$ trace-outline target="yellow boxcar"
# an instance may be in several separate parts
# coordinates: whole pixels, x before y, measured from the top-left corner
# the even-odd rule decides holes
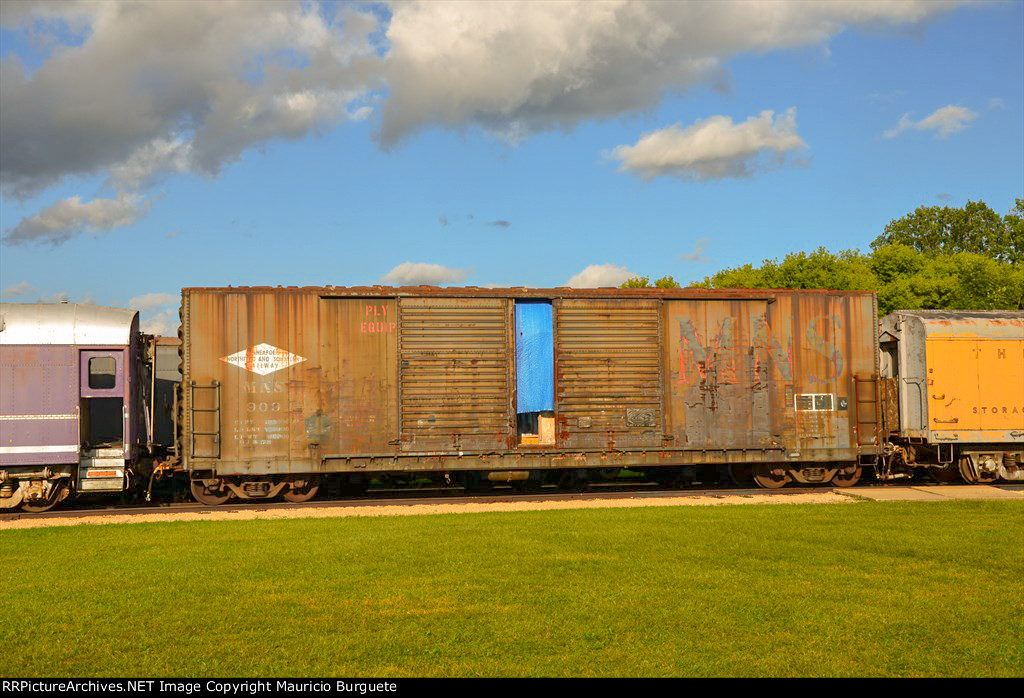
[[[912,460],[933,455],[932,465],[956,465],[963,477],[972,483],[995,479],[1024,480],[1024,350],[1024,312],[1004,311],[897,311],[881,321],[882,374],[898,399],[898,422],[887,425],[895,441],[913,450]]]

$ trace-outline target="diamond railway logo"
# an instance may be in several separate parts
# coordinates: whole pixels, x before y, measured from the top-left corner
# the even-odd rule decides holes
[[[260,375],[266,375],[288,367],[306,360],[305,358],[265,343],[261,343],[248,349],[221,358],[221,360]]]

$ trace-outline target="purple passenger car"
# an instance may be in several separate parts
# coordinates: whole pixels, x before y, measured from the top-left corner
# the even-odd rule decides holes
[[[146,379],[142,359],[145,337],[139,333],[138,311],[63,303],[59,304],[0,304],[0,510],[21,506],[30,511],[45,511],[75,493],[117,493],[128,489],[136,473],[132,469],[147,441],[145,398]]]

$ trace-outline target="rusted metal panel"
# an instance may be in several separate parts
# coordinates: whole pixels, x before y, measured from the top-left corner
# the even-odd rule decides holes
[[[460,451],[506,449],[512,442],[514,427],[512,377],[514,354],[512,304],[506,298],[455,298],[414,297],[399,299],[400,417],[402,451]]]
[[[453,472],[471,470],[569,469],[590,468],[675,466],[741,463],[753,464],[780,460],[780,449],[693,449],[687,450],[667,449],[604,449],[573,450],[525,449],[495,453],[458,456],[450,453],[425,455],[405,454],[398,456],[328,458],[327,469],[338,472]],[[813,453],[818,462],[848,461],[852,458],[849,449],[822,449]]]
[[[884,427],[884,433],[889,434],[898,434],[900,430],[898,396],[898,378],[881,378],[880,382],[882,398],[882,416]]]
[[[692,288],[663,289],[659,288],[625,289],[612,288],[580,289],[566,287],[550,288],[499,288],[414,286],[400,287],[378,286],[350,287],[331,286],[319,287],[264,287],[195,288],[185,289],[190,292],[237,292],[261,294],[288,293],[303,293],[326,297],[468,298],[514,298],[552,300],[558,298],[591,299],[709,299],[713,300],[730,299],[771,299],[779,292],[771,289],[714,289]],[[821,291],[792,290],[782,292],[796,294],[813,294]]]
[[[558,445],[564,448],[582,448],[595,447],[624,448],[662,445],[664,424],[662,382],[661,315],[660,302],[652,300],[600,300],[562,299],[555,303],[555,405]]]
[[[820,292],[816,294],[789,295],[792,318],[794,397],[793,409],[795,416],[797,449],[849,449],[878,444],[880,416],[877,379],[876,311],[873,294]]]
[[[761,448],[772,446],[770,399],[773,381],[778,380],[771,370],[773,352],[782,355],[783,347],[771,334],[766,319],[766,302],[758,300],[744,301],[671,301],[666,304],[669,380],[673,446],[713,448],[726,444],[734,448]]]
[[[848,368],[844,342],[845,317],[835,298],[828,296],[805,296],[792,303],[794,335],[793,342],[794,401],[792,407],[794,411],[797,442],[795,448],[800,451],[823,447],[850,446],[849,406],[854,394],[853,386],[846,374]],[[839,411],[839,398],[846,398],[846,410]],[[838,423],[841,419],[844,423],[842,429]]]
[[[319,298],[316,294],[290,290],[183,290],[185,361],[183,383],[185,431],[184,456],[191,469],[200,470],[215,467],[231,472],[233,465],[256,461],[266,464],[274,462],[286,463],[291,471],[308,472],[319,470],[319,443],[306,435],[305,420],[320,409],[319,398],[321,368],[318,324]]]
[[[780,291],[771,300],[683,300],[666,302],[668,386],[673,446],[704,449],[719,447],[780,450],[785,460],[823,460],[842,452],[848,459],[861,448],[877,446],[876,355],[874,341],[874,298],[870,293],[797,293]]]
[[[304,427],[309,442],[320,444],[321,453],[345,453],[357,455],[397,451],[398,426],[397,421],[398,318],[396,301],[392,298],[373,298],[355,299],[323,298],[320,302],[320,346],[322,362],[320,396],[306,395]]]

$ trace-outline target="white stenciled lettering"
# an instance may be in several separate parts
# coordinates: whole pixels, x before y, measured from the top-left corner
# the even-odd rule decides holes
[[[221,360],[249,371],[261,375],[265,375],[275,372],[306,360],[305,358],[283,349],[264,343],[249,348],[221,358]]]

